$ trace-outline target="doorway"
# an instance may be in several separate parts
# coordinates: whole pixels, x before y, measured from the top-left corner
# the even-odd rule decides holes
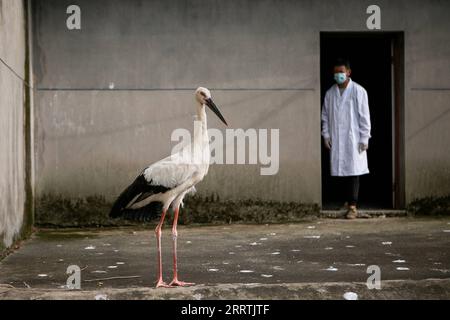
[[[360,180],[359,207],[366,209],[399,209],[404,207],[403,150],[403,47],[403,32],[323,32],[320,34],[321,100],[322,104],[326,91],[334,84],[333,73],[333,64],[337,57],[349,59],[352,71],[351,78],[365,88],[368,93],[372,127],[371,132],[372,137],[369,142],[368,159],[370,174],[361,176]],[[330,176],[330,165],[329,152],[322,144],[322,208],[330,210],[342,207],[343,203],[342,189],[337,178]]]

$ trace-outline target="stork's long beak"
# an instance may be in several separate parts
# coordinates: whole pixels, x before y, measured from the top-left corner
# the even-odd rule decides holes
[[[206,104],[218,117],[227,127],[228,125],[226,121],[219,110],[215,104],[212,100],[213,99],[209,98],[205,100]]]

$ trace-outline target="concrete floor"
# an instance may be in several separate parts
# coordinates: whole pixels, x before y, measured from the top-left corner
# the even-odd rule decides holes
[[[305,298],[341,298],[346,291],[356,290],[361,298],[450,298],[450,219],[379,218],[353,221],[327,219],[304,223],[279,225],[235,225],[179,228],[179,264],[180,279],[197,283],[193,288],[153,289],[156,272],[156,250],[153,229],[144,230],[135,228],[84,230],[40,230],[18,250],[0,262],[0,299],[29,298],[62,298],[90,299],[103,292],[111,298],[155,299],[160,298],[288,298],[292,299]],[[67,279],[66,268],[74,263],[82,269],[81,291],[70,291],[64,288]],[[163,235],[164,272],[167,282],[171,277],[171,244],[170,229],[165,229]],[[368,290],[365,283],[369,275],[366,271],[369,265],[378,265],[381,269],[382,290]],[[121,280],[114,277],[130,277]]]

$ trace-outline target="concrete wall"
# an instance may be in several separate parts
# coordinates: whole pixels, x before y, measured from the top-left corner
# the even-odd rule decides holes
[[[26,157],[25,146],[26,130],[25,119],[27,97],[26,92],[27,88],[24,83],[26,76],[25,60],[26,55],[25,26],[25,8],[22,1],[16,0],[1,0],[0,5],[0,127],[0,246],[8,247],[21,232],[25,220],[30,220],[26,216]]]
[[[112,199],[143,167],[168,155],[171,149],[170,134],[177,127],[192,129],[192,115],[196,113],[192,92],[199,84],[212,88],[215,101],[221,108],[232,128],[280,128],[282,166],[277,176],[259,176],[259,166],[213,166],[207,178],[199,188],[200,193],[217,193],[224,199],[257,197],[268,200],[320,202],[320,167],[317,129],[319,110],[314,102],[318,100],[318,40],[310,23],[309,2],[291,2],[284,6],[272,1],[257,4],[252,1],[237,2],[185,1],[167,3],[163,1],[78,1],[82,11],[82,30],[69,32],[65,26],[67,1],[41,1],[35,3],[36,40],[35,73],[38,89],[36,104],[37,182],[38,193],[61,193],[71,196],[104,195]],[[210,127],[224,128],[213,116],[208,119]],[[115,90],[107,89],[112,82]]]
[[[406,130],[405,134],[406,148],[406,197],[410,200],[432,195],[445,195],[450,193],[450,91],[450,47],[446,44],[450,43],[450,20],[447,15],[450,10],[450,1],[432,1],[425,12],[417,10],[416,21],[411,19],[405,41],[406,87],[406,115],[405,120]],[[419,7],[421,1],[414,2]]]
[[[314,1],[201,1],[120,1],[116,0],[76,1],[82,11],[82,30],[69,30],[65,27],[66,9],[74,1],[58,0],[35,0],[33,4],[34,32],[34,75],[36,82],[36,185],[38,197],[47,194],[61,194],[69,198],[100,194],[111,200],[145,166],[167,155],[171,150],[170,135],[173,129],[183,127],[191,129],[194,106],[192,92],[199,85],[210,87],[231,128],[280,128],[280,173],[274,176],[259,176],[259,166],[215,165],[199,188],[200,195],[216,193],[223,199],[259,198],[265,200],[317,203],[321,202],[319,40],[320,31],[366,31],[366,8],[373,2],[352,0]],[[448,118],[449,114],[450,75],[450,21],[447,16],[449,1],[406,1],[376,1],[382,9],[382,27],[384,31],[405,31],[405,47],[406,197],[408,202],[416,197],[447,194],[450,189],[450,155]],[[209,117],[209,125],[218,128],[223,126],[213,117]]]

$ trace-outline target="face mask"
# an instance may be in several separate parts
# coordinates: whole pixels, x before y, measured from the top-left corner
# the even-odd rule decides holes
[[[335,81],[339,84],[343,84],[346,81],[347,77],[345,73],[335,73],[334,76]]]

